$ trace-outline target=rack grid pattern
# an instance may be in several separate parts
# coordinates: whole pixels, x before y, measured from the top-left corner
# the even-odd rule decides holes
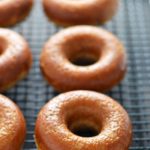
[[[130,150],[150,150],[150,16],[150,0],[121,0],[120,7],[118,13],[113,20],[102,26],[115,34],[122,40],[126,47],[128,55],[128,72],[123,82],[117,86],[109,92],[107,94],[114,98],[124,106],[128,112],[132,120],[134,133],[133,136],[133,142]],[[62,28],[55,25],[51,22],[48,21],[43,12],[40,0],[36,0],[36,2],[32,12],[30,16],[27,20],[20,24],[11,28],[20,33],[26,38],[30,45],[32,50],[34,62],[31,70],[29,74],[25,79],[21,81],[13,88],[4,94],[11,98],[19,105],[23,112],[27,121],[27,129],[28,129],[24,150],[36,150],[35,144],[33,136],[34,132],[34,127],[37,114],[42,106],[50,99],[58,94],[53,88],[46,83],[41,74],[39,66],[39,56],[43,45],[49,37],[57,32],[62,29]]]

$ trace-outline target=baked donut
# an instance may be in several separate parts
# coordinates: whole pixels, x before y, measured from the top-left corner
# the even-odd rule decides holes
[[[26,41],[19,35],[11,30],[5,29],[0,28],[0,92],[2,92],[9,88],[13,85],[19,80],[21,79],[26,75],[30,68],[32,61],[32,57],[30,49]]]
[[[74,91],[62,94],[54,98],[50,101],[43,107],[38,115],[35,128],[35,138],[37,146],[39,150],[101,150],[99,149],[106,150],[128,150],[130,144],[132,139],[132,128],[130,120],[127,113],[121,106],[121,105],[116,102],[111,98],[107,96],[95,92],[87,91]]]
[[[71,27],[60,32],[48,40],[44,47],[41,55],[40,62],[41,69],[45,77],[48,81],[51,84],[59,91],[63,91],[80,90],[78,89],[85,90],[93,90],[103,92],[110,90],[114,86],[119,83],[122,78],[123,78],[126,71],[126,56],[124,48],[122,44],[115,36],[108,32],[102,29],[94,27],[88,26],[78,26],[74,27]]]
[[[31,9],[33,4],[33,0],[0,0],[0,26],[10,26],[15,24],[23,20],[29,13]]]
[[[23,144],[25,138],[26,132],[26,124],[23,115],[20,110],[11,100],[6,97],[2,95],[0,95],[0,142],[0,150],[20,150]]]
[[[60,0],[62,1],[54,0],[42,0],[43,2],[43,4],[44,10],[49,19],[50,19],[57,23],[57,24],[64,25],[70,25],[89,24],[97,24],[97,23],[101,24],[109,20],[113,17],[117,10],[118,6],[119,0],[76,0]]]

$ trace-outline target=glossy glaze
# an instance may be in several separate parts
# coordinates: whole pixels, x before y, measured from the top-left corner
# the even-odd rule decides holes
[[[118,6],[118,0],[83,0],[79,1],[71,0],[61,0],[61,2],[57,0],[42,0],[45,13],[47,14],[48,18],[59,24],[64,25],[68,25],[87,24],[92,24],[103,23],[109,20],[113,17],[117,10]]]
[[[28,44],[23,37],[22,37],[18,34],[10,30],[6,29],[0,28],[0,75],[1,73],[0,80],[0,92],[2,92],[4,91],[13,85],[19,80],[23,78],[27,73],[29,70],[31,66],[32,60],[32,55]]]
[[[123,78],[125,74],[127,62],[124,47],[120,41],[116,37],[110,33],[102,29],[90,26],[78,26],[74,27],[71,27],[67,29],[61,31],[49,39],[46,43],[44,47],[41,55],[40,62],[41,69],[46,79],[48,80],[49,84],[53,85],[58,91],[67,91],[83,89],[84,90],[93,90],[103,92],[110,90],[114,86],[118,84]],[[91,65],[87,66],[79,66],[75,65],[70,61],[77,55],[81,55],[82,53],[90,55],[93,55],[97,59],[95,63]]]
[[[1,28],[3,26],[10,26],[15,24],[23,20],[29,13],[31,9],[33,4],[33,0],[4,0],[0,1],[0,24]]]
[[[88,91],[71,91],[73,92],[68,92],[60,95],[56,97],[51,100],[43,107],[38,115],[36,123],[35,131],[35,135],[36,143],[39,149],[40,150],[128,150],[132,137],[132,129],[130,120],[126,112],[123,107],[111,98],[105,95],[99,93]],[[78,121],[83,122],[81,121],[86,121],[87,125],[94,123],[100,129],[98,135],[93,137],[84,137],[78,136],[71,132],[68,128],[69,124],[78,123]]]
[[[25,138],[26,132],[26,126],[24,118],[20,110],[11,100],[6,97],[2,95],[0,95],[0,142],[0,150],[21,150]]]

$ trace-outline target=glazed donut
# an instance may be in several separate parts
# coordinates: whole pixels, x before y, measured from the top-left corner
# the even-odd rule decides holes
[[[70,25],[89,24],[95,24],[99,23],[101,24],[109,20],[113,17],[117,10],[118,6],[119,0],[77,0],[79,1],[73,0],[63,0],[59,1],[55,0],[43,0],[43,4],[44,10],[49,19],[50,19],[57,23],[57,24],[64,25]]]
[[[45,77],[48,81],[51,84],[59,91],[63,91],[80,90],[78,89],[85,90],[93,90],[103,92],[110,90],[114,86],[119,83],[122,78],[123,78],[126,71],[126,56],[123,45],[121,43],[117,38],[110,33],[102,29],[94,27],[88,26],[77,26],[75,27],[71,27],[62,31],[54,36],[46,43],[44,47],[41,55],[40,62],[41,69]],[[86,64],[88,66],[82,66]]]
[[[0,142],[0,150],[20,150],[23,144],[25,138],[26,132],[26,124],[23,116],[20,110],[11,100],[6,97],[2,95],[0,95]]]
[[[87,91],[74,91],[62,94],[56,97],[50,101],[43,107],[38,115],[36,123],[35,132],[35,138],[37,146],[39,150],[101,150],[99,149],[106,150],[128,150],[130,144],[132,139],[132,128],[130,120],[126,111],[122,108],[120,104],[119,104],[109,97],[95,92]]]
[[[23,20],[29,13],[31,9],[33,4],[33,0],[0,0],[0,26],[10,26],[15,24]]]
[[[26,41],[19,35],[11,30],[5,29],[0,28],[0,92],[2,92],[9,88],[17,82],[17,81],[21,79],[26,75],[30,68],[32,61],[32,57],[30,49]]]

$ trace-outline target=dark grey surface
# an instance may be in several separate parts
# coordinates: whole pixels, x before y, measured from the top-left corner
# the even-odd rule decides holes
[[[122,0],[121,2],[120,9],[116,17],[110,22],[103,26],[105,28],[117,35],[121,39],[125,45],[127,50],[128,56],[128,72],[123,82],[108,93],[111,96],[120,102],[126,109],[130,115],[133,124],[134,136],[132,147],[129,149],[134,150],[150,150],[150,0]],[[32,49],[34,60],[32,68],[29,75],[24,80],[20,82],[13,88],[4,94],[13,99],[21,108],[24,114],[27,121],[27,125],[28,129],[24,150],[36,150],[35,145],[33,137],[33,134],[36,117],[39,110],[46,102],[57,94],[51,87],[47,85],[42,76],[39,67],[39,56],[43,45],[48,38],[62,28],[56,27],[52,22],[48,22],[43,12],[41,7],[40,0],[36,0],[36,3],[31,15],[26,21],[12,28],[14,30],[22,34],[28,41]]]

